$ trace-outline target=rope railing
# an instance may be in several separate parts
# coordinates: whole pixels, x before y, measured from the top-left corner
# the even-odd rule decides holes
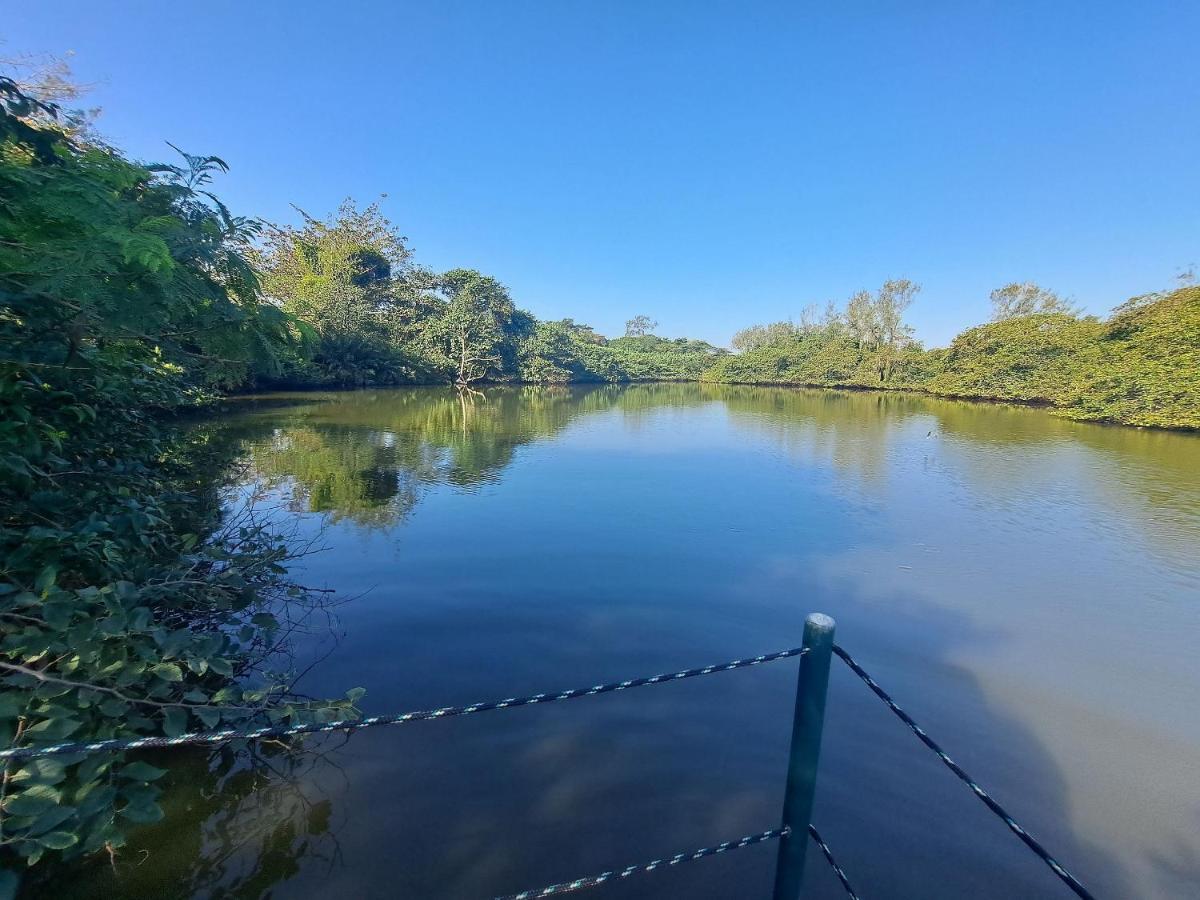
[[[768,654],[670,673],[548,693],[425,710],[412,711],[400,714],[332,722],[186,733],[172,737],[162,736],[70,742],[36,747],[13,747],[0,751],[0,763],[64,754],[126,751],[153,748],[171,748],[189,745],[217,745],[236,740],[275,739],[307,734],[351,731],[385,725],[401,725],[416,722],[574,699],[745,668],[787,658],[801,656],[807,652],[805,648],[797,647]]]
[[[1088,890],[1068,871],[1024,828],[939,746],[840,645],[834,645],[833,651],[886,705],[916,736],[927,747],[934,752],[947,767],[972,790],[975,795],[1030,849],[1079,897],[1085,900],[1095,900]]]
[[[805,826],[851,900],[859,898],[825,840],[808,820],[811,810],[830,656],[836,654],[977,797],[1082,900],[1095,900],[1085,887],[967,773],[907,714],[841,646],[833,643],[833,619],[815,614],[807,619],[804,646],[698,668],[554,692],[352,720],[185,733],[181,735],[99,739],[38,746],[10,747],[0,751],[0,764],[65,754],[112,752],[193,745],[216,746],[237,740],[274,739],[403,724],[575,699],[740,669],[791,657],[808,657],[801,662],[784,817],[780,827],[712,846],[508,896],[496,900],[528,900],[572,892],[779,838],[781,859],[777,866],[776,898],[799,890],[804,864],[803,848],[794,841]],[[790,873],[781,881],[780,872]]]
[[[791,831],[790,827],[784,826],[744,837],[736,841],[729,841],[718,845],[680,853],[670,857],[630,866],[620,870],[610,870],[595,876],[587,876],[568,882],[555,883],[539,889],[528,890],[495,898],[495,900],[532,900],[574,892],[627,878],[634,875],[651,872],[661,867],[668,867],[787,836]],[[809,824],[808,834],[820,850],[841,884],[850,900],[860,900],[828,845],[814,826]]]
[[[810,823],[808,827],[809,834],[821,851],[825,859],[838,879],[850,900],[861,900],[851,885],[846,874],[835,858],[829,846],[818,831],[815,826]]]
[[[717,845],[679,853],[669,858],[657,859],[642,864],[632,865],[620,870],[607,871],[595,876],[587,876],[568,882],[552,884],[540,889],[527,890],[520,893],[501,896],[494,900],[531,900],[563,894],[598,886],[607,882],[620,880],[639,874],[651,872],[661,867],[668,867],[775,839],[780,838],[790,833],[790,828],[782,827],[746,836],[736,841],[728,841]]]

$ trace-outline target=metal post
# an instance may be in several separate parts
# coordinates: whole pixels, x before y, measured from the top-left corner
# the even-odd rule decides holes
[[[816,612],[806,618],[803,645],[807,652],[801,656],[782,821],[791,831],[780,840],[773,897],[777,900],[798,900],[801,891],[820,749],[835,625],[831,617]]]

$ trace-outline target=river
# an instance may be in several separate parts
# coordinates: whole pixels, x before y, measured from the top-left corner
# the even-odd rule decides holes
[[[805,614],[821,610],[837,619],[838,639],[911,713],[1100,899],[1200,896],[1200,436],[1072,423],[1040,410],[888,394],[669,384],[621,387],[409,389],[253,397],[231,406],[216,427],[243,446],[246,468],[231,504],[257,489],[264,514],[320,548],[296,569],[304,584],[337,591],[336,619],[296,638],[305,691],[322,696],[362,685],[367,715],[536,693],[713,663],[798,644]],[[255,771],[192,754],[170,783],[165,821],[136,835],[121,875],[95,868],[78,892],[113,896],[486,898],[623,866],[771,828],[779,820],[796,666],[790,661],[567,703],[366,732],[308,744],[316,753],[267,753]],[[836,660],[814,819],[865,899],[1067,897],[1071,894]],[[595,897],[769,897],[776,847],[767,843],[595,889]],[[810,854],[808,882],[815,898],[843,897],[827,866]]]

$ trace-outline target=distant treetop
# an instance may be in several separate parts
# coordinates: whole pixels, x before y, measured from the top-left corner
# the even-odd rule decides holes
[[[627,337],[637,337],[650,334],[658,327],[658,323],[645,315],[637,315],[626,322],[626,329],[625,333]]]
[[[990,298],[993,310],[992,320],[997,321],[1043,313],[1061,313],[1074,316],[1079,315],[1080,309],[1051,290],[1043,288],[1033,282],[1013,282],[991,291]]]

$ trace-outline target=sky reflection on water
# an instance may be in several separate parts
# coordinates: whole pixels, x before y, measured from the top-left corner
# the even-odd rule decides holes
[[[1200,653],[1200,437],[1073,424],[1040,411],[898,395],[685,385],[488,389],[480,397],[423,389],[259,398],[211,426],[244,443],[254,481],[283,504],[276,516],[328,548],[305,562],[301,580],[357,598],[340,608],[337,631],[299,647],[302,659],[324,656],[302,685],[314,695],[364,685],[368,714],[517,695],[698,665],[794,645],[810,610],[836,616],[841,640],[919,720],[1101,898],[1184,897],[1200,880]],[[270,758],[247,773],[244,760],[192,758],[173,784],[168,820],[140,834],[127,866],[96,868],[58,894],[145,897],[484,897],[584,875],[771,827],[779,817],[795,666],[789,662],[624,695],[361,734],[321,754]],[[1065,895],[1057,881],[845,671],[835,671],[815,818],[865,897],[998,898]],[[769,844],[603,889],[605,897],[755,897],[769,894],[775,849]],[[816,897],[841,896],[823,863],[812,863]],[[270,790],[245,791],[255,777]]]

